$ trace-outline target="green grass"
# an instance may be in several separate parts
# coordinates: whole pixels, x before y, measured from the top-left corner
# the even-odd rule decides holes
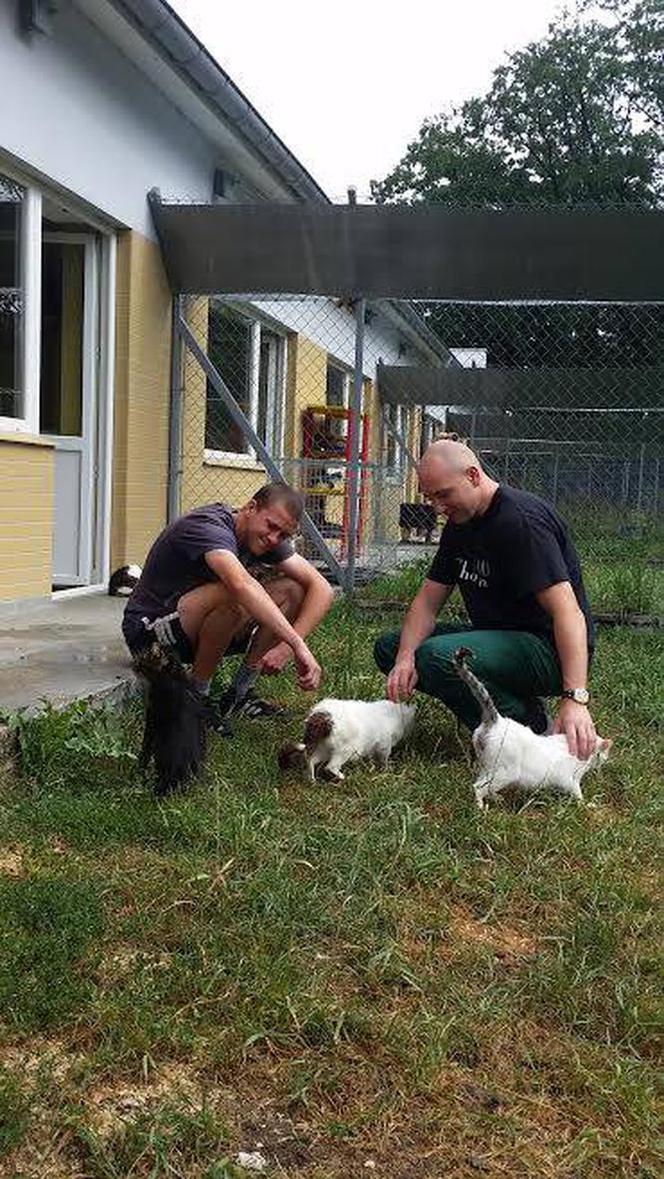
[[[391,1176],[654,1176],[661,1174],[658,939],[664,730],[664,633],[603,630],[593,676],[598,727],[616,740],[612,762],[587,782],[588,809],[551,798],[501,803],[482,816],[473,807],[467,743],[433,702],[422,701],[414,733],[386,773],[358,763],[340,788],[279,775],[275,752],[309,706],[285,680],[274,685],[295,707],[287,726],[242,722],[231,740],[214,739],[206,775],[186,794],[159,804],[143,789],[134,760],[141,728],[137,707],[115,718],[76,709],[66,715],[50,712],[20,730],[25,773],[3,788],[0,860],[0,1174],[15,1177],[241,1179],[236,1152],[261,1147],[273,1175],[304,1179],[340,1179],[364,1173]],[[382,691],[370,654],[373,636],[398,619],[338,606],[315,637],[326,672],[325,693],[370,697]],[[405,573],[385,596],[407,595],[414,574]]]

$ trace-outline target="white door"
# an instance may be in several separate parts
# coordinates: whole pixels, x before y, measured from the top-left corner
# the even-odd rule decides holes
[[[40,413],[41,433],[52,439],[55,445],[54,488],[53,588],[61,588],[88,585],[92,579],[95,521],[94,470],[95,466],[99,312],[97,249],[95,238],[86,234],[44,234],[42,258],[42,343]]]

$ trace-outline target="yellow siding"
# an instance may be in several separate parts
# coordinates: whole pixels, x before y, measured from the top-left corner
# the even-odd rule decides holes
[[[134,232],[126,232],[118,238],[116,372],[111,564],[113,568],[126,562],[141,562],[153,540],[166,523],[171,332],[171,296],[157,245]]]
[[[302,335],[289,337],[288,351],[289,349],[285,419],[284,448],[286,456],[290,458],[299,458],[302,451],[302,411],[309,406],[325,405],[326,400],[327,352]]]
[[[0,600],[5,601],[49,595],[51,591],[53,496],[53,446],[47,443],[28,444],[3,438],[0,442]]]

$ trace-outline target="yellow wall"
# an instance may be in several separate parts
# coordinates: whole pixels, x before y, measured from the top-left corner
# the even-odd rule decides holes
[[[299,458],[302,451],[302,411],[309,406],[326,405],[327,360],[327,352],[323,349],[302,335],[289,336],[288,349],[288,367],[286,405],[285,409],[284,450],[287,457]]]
[[[112,569],[126,562],[142,562],[150,545],[166,522],[168,463],[168,431],[170,388],[171,296],[157,245],[134,232],[126,232],[118,238],[116,328],[116,371],[111,561]]]
[[[5,601],[51,595],[53,492],[53,445],[40,439],[31,439],[26,436],[1,435],[0,440],[0,600]]]

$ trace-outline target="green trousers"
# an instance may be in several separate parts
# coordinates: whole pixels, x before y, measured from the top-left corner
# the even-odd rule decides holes
[[[558,695],[562,688],[560,669],[553,647],[548,641],[531,633],[518,631],[476,630],[469,625],[449,623],[437,625],[433,633],[417,649],[415,659],[418,676],[417,689],[442,701],[468,729],[474,730],[480,722],[480,707],[466,686],[457,676],[452,660],[453,653],[461,644],[473,651],[472,670],[488,689],[500,713],[526,724],[530,723],[537,706],[537,698]],[[381,635],[375,643],[374,656],[379,668],[386,674],[393,668],[399,645],[401,631],[395,630]]]

